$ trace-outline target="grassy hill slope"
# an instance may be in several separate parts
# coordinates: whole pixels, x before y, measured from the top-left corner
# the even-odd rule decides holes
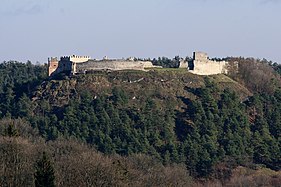
[[[33,100],[37,101],[41,99],[45,99],[49,101],[51,105],[58,106],[62,106],[67,104],[71,98],[77,98],[80,94],[86,90],[90,92],[95,98],[101,95],[112,95],[112,90],[115,86],[123,89],[129,97],[129,103],[133,106],[141,105],[147,98],[151,98],[160,103],[163,102],[172,100],[177,103],[177,109],[185,107],[182,101],[183,98],[194,100],[196,97],[189,89],[195,89],[204,86],[204,76],[195,75],[185,70],[175,69],[161,69],[159,70],[153,70],[148,72],[136,71],[125,71],[103,72],[96,72],[92,74],[79,75],[61,80],[52,80],[44,82],[34,93]],[[230,78],[222,74],[220,75],[213,75],[208,78],[218,84],[218,85],[221,90],[228,88],[236,92],[242,100],[253,94],[246,88]]]

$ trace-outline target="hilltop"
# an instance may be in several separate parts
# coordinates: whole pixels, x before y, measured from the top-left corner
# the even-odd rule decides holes
[[[56,185],[75,183],[74,179],[84,182],[87,175],[90,183],[105,181],[107,185],[117,183],[124,186],[137,182],[138,186],[153,184],[190,184],[199,181],[213,185],[234,184],[241,181],[246,184],[276,186],[280,177],[280,168],[281,98],[279,66],[251,59],[238,58],[230,60],[241,62],[239,72],[234,71],[227,76],[222,74],[207,76],[195,75],[183,69],[163,68],[146,71],[129,70],[117,71],[93,71],[89,73],[66,76],[62,73],[52,78],[47,78],[47,66],[38,66],[13,62],[0,64],[2,74],[0,75],[1,123],[0,129],[3,158],[1,164],[6,168],[18,167],[12,163],[23,163],[20,172],[24,173],[22,184],[32,183],[34,179],[32,166],[43,150],[54,156],[53,163],[56,173]],[[10,179],[1,181],[3,184],[13,180],[11,176],[16,176],[13,169],[0,174]],[[96,171],[103,175],[102,180],[98,177]],[[10,158],[12,162],[3,162]],[[68,167],[60,167],[66,163]],[[245,178],[240,174],[246,173]]]
[[[182,107],[183,103],[181,102],[184,98],[193,100],[197,97],[190,91],[205,85],[204,79],[208,76],[201,76],[193,74],[183,69],[171,69],[157,69],[146,72],[129,70],[123,71],[114,71],[110,72],[104,71],[97,71],[90,74],[71,76],[73,77],[65,77],[62,79],[51,79],[42,83],[33,94],[32,99],[36,102],[42,99],[47,100],[51,105],[58,106],[62,106],[67,105],[72,98],[78,98],[82,93],[86,91],[90,92],[93,97],[97,98],[99,96],[104,95],[111,96],[113,88],[121,88],[128,95],[131,105],[136,105],[140,104],[148,98],[156,99],[159,102],[164,102],[170,99],[176,101],[179,109]],[[223,74],[220,74],[207,77],[212,81],[217,84],[221,90],[228,88],[236,92],[242,100],[253,94],[247,89],[247,88]]]
[[[250,91],[244,86],[225,75],[200,76],[181,69],[153,69],[147,72],[134,70],[114,71],[97,71],[90,74],[83,74],[72,76],[62,76],[58,79],[43,82],[32,95],[33,107],[33,112],[37,117],[31,122],[47,140],[54,140],[60,137],[74,137],[93,145],[100,151],[107,154],[113,154],[130,155],[134,153],[144,153],[152,156],[164,163],[185,163],[192,176],[199,177],[214,176],[218,171],[222,161],[228,169],[241,165],[263,164],[271,169],[280,169],[278,162],[279,156],[274,152],[278,149],[279,123],[275,123],[280,117],[271,118],[280,107],[275,101],[280,99],[278,90],[272,95],[259,95]],[[266,147],[268,156],[266,160],[258,145],[252,142],[263,142],[272,147]],[[259,105],[266,100],[266,105]]]

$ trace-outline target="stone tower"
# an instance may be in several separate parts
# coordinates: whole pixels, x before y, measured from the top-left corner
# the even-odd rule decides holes
[[[194,52],[192,61],[188,64],[190,72],[195,74],[202,75],[211,75],[225,73],[226,75],[228,71],[227,68],[228,62],[224,61],[219,61],[211,60],[208,58],[208,54],[204,52]]]
[[[55,72],[57,70],[59,63],[57,58],[56,57],[54,58],[52,57],[48,59],[48,66],[49,68],[48,71],[50,77],[54,71]]]

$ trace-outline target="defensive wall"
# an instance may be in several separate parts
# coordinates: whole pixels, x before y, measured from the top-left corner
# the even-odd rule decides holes
[[[187,68],[188,66],[188,62],[186,60],[182,59],[180,59],[179,68]]]
[[[79,63],[75,64],[74,73],[82,73],[93,70],[130,70],[128,69],[135,70],[143,70],[149,66],[149,67],[153,67],[152,63],[139,61],[118,60],[104,60],[98,61],[94,60],[90,60],[88,61],[83,63]]]
[[[66,56],[60,58],[62,59],[59,60],[64,61],[71,61],[77,63],[82,63],[87,61],[91,59],[91,57],[89,56],[81,56],[74,55],[70,56]]]
[[[208,57],[207,53],[201,52],[195,52],[194,51],[192,60],[188,61],[181,61],[180,64],[179,68],[187,68],[190,73],[201,75],[207,75],[220,74],[222,73],[227,74],[227,68],[228,62],[224,61],[220,61],[210,60]]]
[[[155,66],[149,61],[140,61],[133,58],[123,59],[109,59],[106,57],[102,60],[93,60],[88,56],[79,56],[74,55],[70,56],[65,56],[60,58],[60,61],[57,60],[57,58],[52,58],[48,59],[49,67],[49,76],[50,76],[64,72],[68,72],[73,74],[80,73],[86,73],[87,71],[102,70],[143,70],[143,71],[147,68],[159,68],[159,66]],[[228,72],[227,70],[228,62],[224,61],[217,61],[209,59],[207,53],[201,52],[194,52],[192,60],[187,60],[181,59],[180,61],[179,68],[185,68],[192,73],[200,75],[207,75],[220,74],[222,73],[227,74]]]
[[[126,59],[111,59],[105,58],[102,60],[93,60],[88,56],[78,56],[75,55],[71,56],[65,56],[60,58],[60,61],[57,60],[57,58],[53,58],[49,59],[49,76],[52,76],[58,74],[62,72],[68,72],[73,74],[80,73],[86,73],[87,71],[100,70],[141,70],[143,71],[147,68],[159,67],[160,66],[155,66],[149,61],[136,61],[132,58]]]
[[[59,62],[57,58],[55,57],[56,58],[50,57],[52,58],[48,58],[48,73],[50,77],[53,73],[54,72],[56,71],[59,65]]]

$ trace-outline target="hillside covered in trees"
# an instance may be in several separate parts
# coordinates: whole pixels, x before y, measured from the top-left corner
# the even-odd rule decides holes
[[[280,65],[266,61],[240,57],[226,59],[231,62],[239,62],[239,71],[233,71],[228,75],[200,76],[191,74],[185,70],[166,68],[147,72],[137,71],[95,72],[91,74],[72,76],[61,75],[52,80],[47,78],[47,65],[34,65],[30,63],[6,62],[0,64],[0,123],[1,169],[0,186],[31,186],[42,181],[42,167],[48,167],[48,181],[58,186],[194,186],[207,184],[221,186],[227,185],[234,186],[238,184],[252,186],[278,186],[281,181],[281,96]],[[177,63],[177,59],[160,58],[153,63],[172,67]]]

